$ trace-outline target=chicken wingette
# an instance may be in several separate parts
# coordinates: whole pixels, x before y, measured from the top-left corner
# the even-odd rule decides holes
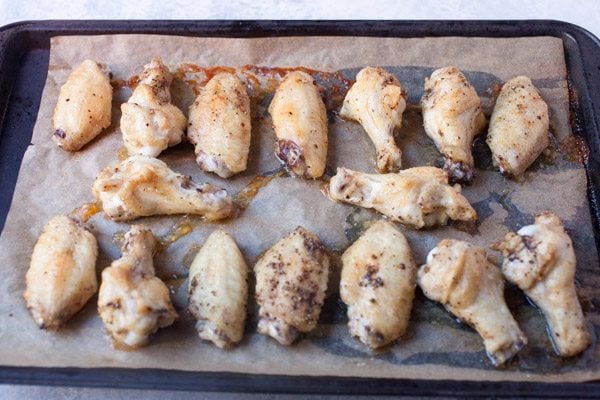
[[[189,125],[187,133],[188,140],[195,145],[196,161],[203,170],[213,172],[223,178],[228,178],[246,169],[251,139],[251,123],[250,100],[244,84],[234,73],[219,73],[212,78],[201,91],[190,108],[189,117]]]
[[[463,241],[444,239],[427,255],[427,263],[418,269],[418,284],[428,298],[444,305],[447,310],[476,330],[483,339],[486,351],[495,366],[501,365],[511,358],[527,344],[527,339],[514,319],[505,302],[504,295],[504,282],[501,271],[488,260],[485,249]]]
[[[567,357],[575,355],[586,349],[590,343],[590,338],[583,313],[577,296],[574,281],[576,262],[572,241],[565,231],[559,218],[552,212],[544,212],[536,216],[534,224],[523,227],[517,233],[509,232],[502,241],[491,246],[503,252],[504,258],[502,269],[505,277],[520,288],[542,311],[547,320],[550,336],[556,351],[560,356]]]
[[[432,167],[416,167],[395,173],[383,174],[368,174],[339,167],[336,175],[331,178],[329,186],[329,197],[336,201],[344,202],[366,208],[373,208],[393,220],[418,229],[431,226],[444,224],[449,220],[475,221],[477,217],[476,213],[467,200],[461,193],[458,185],[452,186],[448,184],[448,177],[446,172],[438,168]]]
[[[358,121],[366,131],[374,145],[377,153],[376,160],[376,165],[379,172],[395,172],[401,169],[401,151],[394,140],[394,130],[400,128],[402,124],[402,115],[406,107],[406,95],[403,91],[398,80],[391,74],[381,68],[366,67],[357,74],[356,81],[347,93],[340,111],[340,117]]]
[[[242,340],[246,315],[247,289],[247,275],[248,269],[242,254],[233,238],[222,230],[217,230],[210,235],[196,256],[190,268],[188,289],[189,301],[189,311],[197,320],[196,327],[201,338],[212,342],[220,348],[230,347]]]
[[[292,175],[315,179],[321,177],[324,173],[327,154],[328,140],[328,126],[326,109],[319,92],[319,88],[313,78],[305,72],[295,71],[287,74],[278,87],[269,108],[277,140],[275,154]]]
[[[404,334],[408,325],[415,290],[416,268],[409,245],[404,235],[389,222],[381,220],[371,225],[360,238],[345,251],[342,257],[343,266],[340,284],[340,295],[343,302],[348,305],[348,324],[352,335],[357,337],[365,344],[372,348],[377,348],[392,342]]]
[[[52,137],[58,146],[68,151],[77,151],[93,139],[104,129],[111,125],[111,106],[113,91],[110,81],[110,71],[107,67],[90,60],[85,60],[76,68],[72,72],[65,83],[61,88],[52,118],[54,132]]]

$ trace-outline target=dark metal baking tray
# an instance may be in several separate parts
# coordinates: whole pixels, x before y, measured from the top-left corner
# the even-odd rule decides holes
[[[407,37],[440,36],[477,36],[496,37],[553,36],[563,39],[567,62],[572,126],[574,133],[584,138],[590,151],[585,163],[588,179],[588,194],[597,246],[600,242],[600,208],[598,203],[600,186],[600,41],[584,29],[564,22],[536,20],[529,21],[34,21],[11,24],[0,29],[0,232],[3,227],[10,205],[23,155],[30,142],[46,78],[51,37],[61,35],[85,35],[126,33],[226,37],[296,36],[308,35]],[[459,396],[596,398],[600,397],[600,381],[574,384],[450,381],[358,378],[277,376],[253,374],[215,373],[201,373],[172,370],[103,368],[49,368],[0,366],[0,383],[183,390],[289,393],[352,394],[394,394],[422,396]]]

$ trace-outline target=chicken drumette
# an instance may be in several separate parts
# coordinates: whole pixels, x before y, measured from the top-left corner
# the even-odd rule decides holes
[[[515,321],[504,300],[504,282],[500,270],[488,260],[484,249],[463,241],[444,239],[428,255],[426,264],[420,267],[418,274],[418,284],[428,298],[443,304],[448,311],[475,329],[483,339],[486,351],[494,365],[501,365],[511,358],[526,345],[527,339]]]
[[[344,118],[358,121],[363,127],[375,146],[377,154],[376,165],[379,172],[395,172],[401,169],[401,152],[394,139],[394,130],[400,128],[402,123],[402,115],[406,107],[406,96],[402,89],[398,80],[392,75],[381,68],[366,67],[359,72],[356,77],[356,83],[351,87],[346,96],[339,115]]]
[[[591,342],[581,307],[575,289],[574,280],[576,261],[572,241],[564,229],[559,218],[551,212],[544,212],[537,216],[533,225],[523,227],[517,233],[509,232],[502,241],[491,246],[503,252],[504,258],[502,269],[505,277],[520,288],[542,311],[546,318],[552,341],[558,354],[564,357],[573,356],[583,351]]]
[[[116,346],[128,349],[136,349],[148,343],[150,336],[159,329],[171,325],[177,317],[169,296],[169,290],[163,281],[156,277],[153,262],[156,241],[151,231],[141,226],[137,225],[132,227],[125,235],[125,242],[122,248],[122,257],[114,262],[102,272],[102,281],[99,292],[98,301],[98,311],[107,330],[113,339]]]

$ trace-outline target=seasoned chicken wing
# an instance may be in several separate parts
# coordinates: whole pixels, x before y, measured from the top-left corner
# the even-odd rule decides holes
[[[125,242],[122,248],[122,257],[103,270],[98,300],[98,309],[101,318],[108,332],[112,337],[117,348],[136,349],[148,343],[150,336],[159,329],[171,325],[177,317],[169,296],[169,291],[165,283],[155,276],[153,257],[156,241],[151,231],[140,225],[135,225],[125,234]]]
[[[392,75],[381,68],[366,67],[359,72],[356,77],[356,82],[347,93],[340,111],[340,117],[358,121],[363,127],[374,144],[377,152],[377,158],[376,165],[379,172],[395,172],[401,169],[401,152],[394,139],[394,129],[400,129],[402,122],[402,115],[406,107],[406,95],[403,91],[398,80]]]
[[[52,218],[46,225],[37,241],[32,254],[30,267],[26,275],[26,288],[24,295],[28,308],[39,327],[43,329],[58,329],[85,305],[90,298],[94,295],[98,288],[95,267],[98,252],[96,239],[92,233],[81,223],[63,215],[59,215]]]
[[[432,300],[442,303],[448,311],[475,329],[483,339],[486,351],[494,365],[501,365],[511,358],[527,344],[527,338],[518,326],[504,300],[504,283],[500,270],[488,260],[484,249],[463,241],[444,239],[428,255],[426,264],[420,267],[418,274],[418,283],[425,295]]]
[[[446,171],[433,167],[416,167],[395,173],[383,174],[368,174],[350,170],[345,168],[338,168],[336,175],[331,178],[329,186],[329,197],[334,200],[348,203],[366,208],[373,208],[393,220],[418,229],[446,223],[449,218],[453,220],[472,221],[477,219],[476,213],[467,200],[461,193],[459,185],[449,186]]]
[[[176,145],[180,143],[185,132],[187,120],[181,110],[171,103],[170,87],[172,78],[170,71],[162,62],[160,58],[155,58],[145,66],[139,77],[139,82],[128,102],[121,105],[122,116],[120,122],[120,128],[123,134],[124,145],[130,155],[139,154],[155,157],[168,147]]]
[[[507,234],[502,242],[497,243],[492,246],[503,252],[504,258],[502,269],[505,277],[524,291],[527,296],[540,308],[547,320],[550,336],[557,353],[564,357],[576,355],[586,349],[590,343],[590,338],[580,304],[576,292],[574,282],[576,259],[571,239],[564,229],[559,218],[551,212],[544,212],[537,216],[533,225],[525,226],[516,233],[511,232]]]
[[[94,196],[101,202],[104,212],[112,219],[116,221],[124,221],[133,219],[143,216],[181,214],[185,213],[190,214],[202,215],[208,220],[217,220],[230,216],[233,210],[232,200],[225,190],[208,184],[197,185],[188,177],[179,174],[173,171],[163,162],[155,158],[142,155],[133,155],[116,166],[110,166],[101,171],[93,185]]]
[[[221,348],[230,347],[242,340],[246,313],[247,291],[247,273],[248,269],[243,257],[236,243],[232,237],[222,230],[217,230],[211,234],[195,258],[190,268],[188,292],[189,298],[189,311],[198,320],[196,327],[202,339],[209,340]]]
[[[269,108],[277,140],[275,154],[279,159],[293,175],[309,178],[319,178],[324,173],[328,143],[328,129],[326,109],[319,92],[319,88],[313,78],[305,72],[294,71],[287,74],[277,89]]]
[[[518,177],[532,164],[549,144],[549,116],[547,104],[541,97],[529,78],[521,76],[512,79],[505,83],[496,102],[490,121],[490,125],[487,138],[487,142],[492,152],[494,165],[498,166],[501,172],[509,176]]]
[[[451,183],[470,183],[473,178],[474,163],[471,149],[473,138],[481,132],[485,125],[485,117],[482,111],[480,99],[475,90],[460,71],[454,67],[446,67],[434,71],[430,78],[426,79],[424,94],[421,100],[422,111],[425,131],[445,158],[444,168],[449,174]]]
[[[395,340],[404,333],[408,325],[415,290],[416,268],[407,239],[389,222],[381,220],[372,225],[356,242],[345,251],[342,257],[343,268],[341,273],[340,292],[341,299],[348,305],[348,315],[350,332],[371,348],[378,348]]]
[[[236,75],[231,73],[219,73],[212,78],[202,90],[190,108],[189,116],[188,139],[195,147],[196,158],[197,162],[203,170],[215,173],[223,178],[227,178],[246,169],[251,137],[251,123],[250,100],[244,85]]]
[[[279,241],[260,258],[255,265],[256,283],[256,299],[259,306],[259,315],[258,332],[273,337],[282,345],[290,345],[297,339],[302,332],[308,332],[315,328],[324,300],[328,277],[329,265],[329,259],[324,248],[319,239],[315,234],[299,226],[295,231]]]
[[[85,60],[70,74],[65,84],[61,87],[54,113],[52,118],[54,133],[52,138],[58,146],[68,151],[77,151],[93,139],[104,129],[111,125],[111,106],[113,90],[109,78],[110,72],[107,67],[90,60]]]

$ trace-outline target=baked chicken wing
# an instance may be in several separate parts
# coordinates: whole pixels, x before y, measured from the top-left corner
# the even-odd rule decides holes
[[[324,172],[326,160],[328,143],[328,129],[326,109],[319,92],[319,88],[313,78],[305,72],[294,71],[287,74],[278,87],[269,108],[277,140],[275,154],[292,175],[315,179],[321,177]]]
[[[95,266],[98,252],[96,239],[92,233],[81,223],[63,215],[59,215],[52,218],[46,225],[37,241],[32,254],[30,267],[26,275],[26,288],[24,295],[28,308],[39,327],[43,329],[58,329],[85,305],[90,298],[94,295],[98,287]]]
[[[395,173],[383,174],[368,174],[338,167],[336,175],[331,178],[329,188],[329,197],[334,200],[348,203],[365,208],[373,208],[393,220],[418,229],[446,223],[449,218],[453,220],[471,221],[476,220],[477,216],[475,211],[471,206],[466,198],[461,195],[459,185],[452,186],[448,184],[448,177],[446,171],[433,167],[416,167]]]
[[[236,243],[232,237],[222,230],[218,230],[211,234],[195,258],[190,268],[188,292],[189,296],[189,311],[198,320],[196,327],[202,339],[209,340],[221,348],[233,346],[241,340],[243,336],[247,297],[247,266],[241,253]]]
[[[471,148],[474,137],[480,133],[485,125],[485,117],[482,111],[480,99],[475,90],[460,71],[454,67],[446,67],[434,71],[429,79],[425,80],[424,94],[421,100],[422,111],[425,131],[445,158],[444,170],[448,171],[451,183],[468,183],[472,182],[474,163]]]
[[[94,196],[101,202],[104,212],[112,219],[116,221],[125,221],[144,216],[179,214],[183,213],[201,215],[208,220],[218,220],[229,216],[233,210],[232,200],[225,190],[208,184],[197,185],[188,177],[179,174],[171,170],[164,162],[152,157],[141,155],[134,155],[125,160],[118,165],[108,167],[101,171],[93,185]]]
[[[398,80],[392,75],[381,68],[366,67],[357,74],[355,83],[347,93],[340,111],[340,117],[358,121],[363,127],[374,144],[377,152],[376,165],[380,173],[400,171],[401,163],[401,152],[394,139],[394,129],[400,129],[402,122],[402,115],[406,107],[406,96],[402,89]]]
[[[426,264],[420,267],[418,274],[418,283],[425,295],[432,300],[443,304],[448,311],[475,329],[483,339],[486,351],[494,365],[501,365],[511,358],[526,345],[527,339],[515,321],[504,300],[504,282],[500,270],[488,260],[484,249],[463,241],[444,239],[428,255]]]
[[[564,229],[559,218],[551,212],[544,212],[537,216],[533,225],[523,227],[517,233],[509,232],[502,241],[492,246],[503,252],[504,258],[502,269],[505,277],[520,288],[541,310],[546,318],[551,339],[558,354],[564,357],[576,355],[586,349],[591,342],[581,307],[576,292],[574,281],[576,259],[571,239]]]
[[[357,337],[365,344],[372,348],[378,348],[395,340],[405,332],[408,324],[415,290],[416,268],[407,239],[389,222],[380,220],[367,229],[365,233],[345,251],[342,257],[343,268],[341,273],[340,292],[341,299],[348,305],[349,328],[352,335]]]
[[[168,327],[178,317],[169,297],[169,291],[165,283],[155,276],[153,257],[156,241],[151,231],[142,226],[132,226],[125,236],[125,242],[122,248],[122,257],[103,270],[98,300],[98,309],[101,318],[108,332],[112,337],[117,348],[130,349],[136,349],[148,343],[150,336],[160,328]]]
[[[261,257],[255,265],[256,283],[256,299],[259,306],[259,315],[258,332],[273,337],[282,345],[290,345],[297,339],[302,332],[308,332],[315,328],[324,300],[328,277],[329,265],[329,259],[324,248],[319,239],[315,234],[299,226],[297,229],[279,241]]]
[[[519,177],[538,157],[549,144],[549,116],[547,104],[541,97],[529,78],[521,76],[512,79],[505,83],[498,97],[491,117],[487,141],[492,153],[494,165],[498,166],[501,172],[512,177]]]
[[[231,73],[219,73],[212,78],[202,90],[190,108],[189,117],[189,125],[187,135],[189,141],[195,145],[196,160],[203,170],[215,173],[223,178],[227,178],[246,169],[251,137],[251,123],[250,100],[244,85],[236,75]]]
[[[187,121],[182,111],[171,103],[170,87],[172,78],[171,73],[159,58],[155,58],[145,66],[139,77],[139,82],[128,102],[121,105],[122,116],[120,122],[120,126],[123,136],[124,145],[130,155],[139,154],[155,157],[168,147],[176,145],[180,143],[184,134]]]
[[[93,139],[104,129],[111,125],[111,106],[113,90],[109,78],[110,72],[107,67],[90,60],[85,60],[70,74],[65,84],[61,87],[54,113],[52,118],[54,133],[52,138],[58,146],[68,151],[77,151]]]

